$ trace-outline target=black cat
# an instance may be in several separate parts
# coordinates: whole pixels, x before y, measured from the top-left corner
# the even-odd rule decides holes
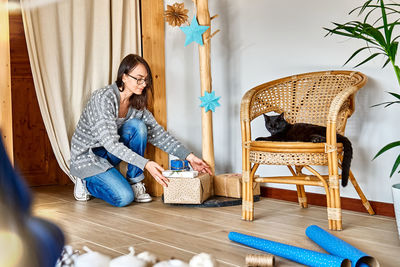
[[[310,124],[303,123],[299,123],[291,124],[284,119],[283,113],[275,116],[270,116],[263,114],[265,121],[265,125],[267,129],[272,135],[268,137],[260,137],[256,138],[256,141],[293,141],[306,142],[321,143],[326,142],[326,127]],[[351,161],[353,152],[351,143],[348,138],[342,135],[337,134],[337,142],[342,143],[344,148],[343,147],[344,155],[343,153],[342,172],[342,185],[346,186],[348,182]]]

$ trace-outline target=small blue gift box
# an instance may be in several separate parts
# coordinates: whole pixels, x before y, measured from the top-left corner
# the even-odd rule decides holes
[[[171,160],[170,164],[171,168],[171,170],[180,171],[188,171],[190,170],[189,163],[187,160]]]

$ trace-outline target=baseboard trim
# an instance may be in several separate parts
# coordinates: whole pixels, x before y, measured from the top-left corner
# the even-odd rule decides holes
[[[274,188],[270,187],[261,186],[261,196],[271,198],[289,201],[294,202],[298,202],[297,196],[297,192],[292,190]],[[393,204],[389,203],[377,202],[373,201],[369,201],[376,214],[391,217],[395,217]],[[360,199],[357,199],[342,197],[341,200],[342,209],[368,213],[362,204]],[[326,196],[322,194],[312,193],[307,193],[307,202],[312,205],[325,206],[326,208]]]

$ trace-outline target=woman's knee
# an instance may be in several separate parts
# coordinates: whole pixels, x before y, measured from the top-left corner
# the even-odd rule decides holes
[[[134,194],[130,184],[122,174],[115,168],[110,168],[105,172],[89,177],[85,179],[87,189],[92,196],[99,198],[114,206],[121,207],[129,205],[134,199]]]
[[[132,189],[130,187],[129,189],[125,188],[121,188],[117,193],[113,195],[113,199],[111,200],[110,204],[116,207],[124,207],[130,204],[134,201],[134,194]]]

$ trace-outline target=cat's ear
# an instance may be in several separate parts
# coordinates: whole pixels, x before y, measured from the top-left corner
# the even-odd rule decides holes
[[[278,117],[278,119],[284,119],[284,113],[281,113]]]
[[[264,119],[265,121],[269,121],[270,117],[268,115],[264,114],[263,113]]]

